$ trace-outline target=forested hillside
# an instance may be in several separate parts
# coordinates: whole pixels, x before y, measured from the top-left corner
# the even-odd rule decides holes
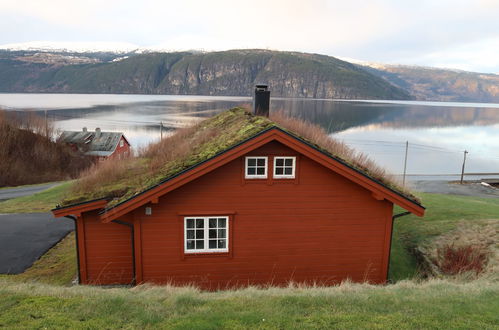
[[[189,94],[237,96],[250,95],[255,83],[268,83],[274,96],[292,97],[372,99],[410,99],[409,93],[354,65],[329,56],[291,52],[282,52],[262,50],[234,50],[221,52],[199,53],[188,52],[132,54],[120,57],[116,56],[112,57],[93,54],[61,54],[18,52],[0,52],[0,92],[43,92],[110,93],[171,94]]]

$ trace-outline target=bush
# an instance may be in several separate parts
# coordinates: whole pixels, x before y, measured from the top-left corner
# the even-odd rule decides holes
[[[8,112],[0,111],[0,186],[13,186],[68,179],[77,177],[80,171],[92,163],[90,159],[74,153],[68,146],[51,141],[52,130],[51,125],[35,115],[20,117]]]
[[[448,275],[458,275],[467,272],[471,272],[477,275],[484,271],[488,258],[488,253],[480,246],[473,245],[461,246],[447,245],[437,249],[437,258],[433,260],[434,264],[440,269],[443,274]]]

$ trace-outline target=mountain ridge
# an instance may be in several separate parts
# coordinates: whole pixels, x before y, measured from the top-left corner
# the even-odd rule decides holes
[[[379,99],[471,102],[499,102],[499,76],[494,74],[478,73],[460,70],[408,65],[373,63],[348,59],[352,62],[326,55],[297,52],[289,52],[260,49],[241,49],[213,52],[192,51],[176,52],[156,52],[147,50],[119,51],[75,52],[67,49],[59,51],[11,50],[0,49],[0,92],[13,92],[93,93],[203,95],[236,96],[250,96],[254,83],[267,83],[275,96],[334,99]]]
[[[253,84],[266,82],[277,97],[339,98],[410,99],[409,94],[361,68],[335,58],[323,55],[294,52],[282,52],[266,50],[232,50],[228,51],[199,53],[187,52],[128,54],[94,53],[85,53],[84,57],[97,63],[70,63],[83,60],[81,54],[67,52],[61,53],[47,53],[20,51],[0,51],[0,75],[5,78],[0,81],[0,92],[124,93],[155,94],[186,94],[238,96],[250,95]]]

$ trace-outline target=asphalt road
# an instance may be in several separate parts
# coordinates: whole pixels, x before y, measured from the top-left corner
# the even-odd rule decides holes
[[[48,213],[28,213],[24,214],[0,214],[0,274],[16,274],[24,272],[29,267],[48,250],[74,229],[74,224],[72,220],[64,218],[53,218],[52,214]]]
[[[60,184],[62,183],[49,183],[47,184],[31,186],[25,187],[27,186],[20,187],[8,188],[0,189],[0,201],[6,200],[19,197],[31,195],[42,191]]]
[[[422,192],[434,193],[447,194],[469,196],[481,197],[490,198],[499,198],[499,189],[497,188],[482,185],[481,183],[467,183],[463,184],[455,183],[450,183],[446,181],[414,181],[409,184],[414,190]]]

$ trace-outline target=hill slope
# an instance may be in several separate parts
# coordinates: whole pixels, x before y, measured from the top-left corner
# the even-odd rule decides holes
[[[291,97],[389,99],[410,99],[409,94],[361,68],[333,57],[313,54],[259,50],[234,50],[222,52],[196,53],[188,52],[132,54],[118,58],[99,58],[90,54],[72,54],[72,58],[61,54],[0,51],[0,92],[46,92],[180,94],[223,95],[234,96],[250,95],[254,84],[263,82],[269,84],[274,96]]]
[[[52,141],[44,135],[36,133],[33,128],[28,129],[26,123],[21,123],[13,120],[9,114],[0,111],[0,187],[7,186],[13,186],[61,180],[77,176],[81,170],[87,167],[91,164],[91,160],[74,154],[69,147]]]
[[[416,100],[437,101],[478,102],[486,102],[499,103],[499,75],[479,73],[456,70],[413,66],[395,65],[381,65],[372,64],[360,66],[369,72],[382,78],[394,85],[408,91]]]

